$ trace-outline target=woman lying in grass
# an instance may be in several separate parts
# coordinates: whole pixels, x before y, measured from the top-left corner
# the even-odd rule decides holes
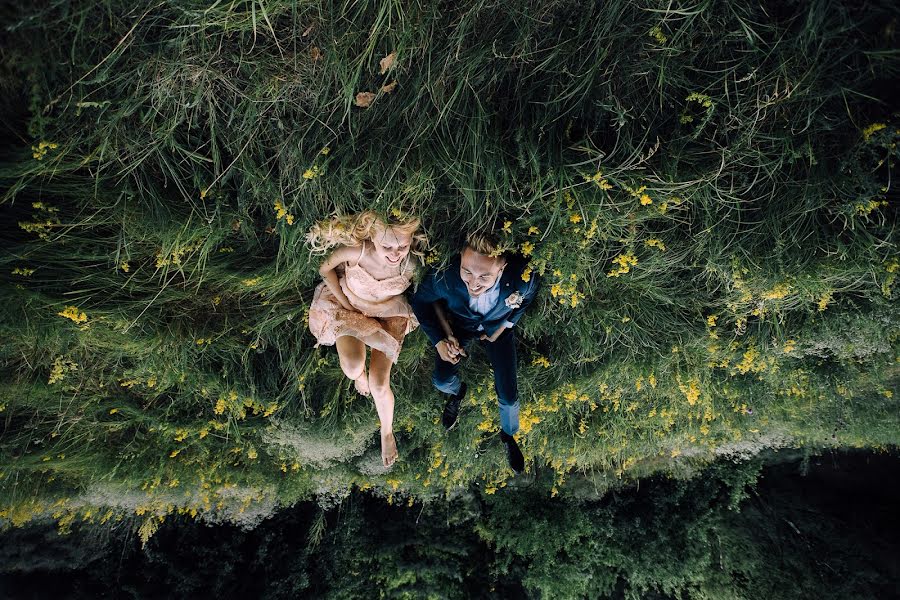
[[[323,253],[335,248],[318,269],[324,280],[316,289],[309,313],[309,326],[319,345],[336,345],[342,370],[354,383],[359,394],[373,397],[381,424],[381,443],[383,463],[388,468],[396,460],[398,453],[392,430],[394,398],[390,385],[390,369],[397,361],[404,337],[419,325],[403,293],[409,286],[427,239],[420,231],[420,219],[414,218],[384,221],[373,212],[367,211],[361,214],[335,218],[313,226],[306,238],[315,253]],[[366,368],[366,347],[371,349],[368,372]]]

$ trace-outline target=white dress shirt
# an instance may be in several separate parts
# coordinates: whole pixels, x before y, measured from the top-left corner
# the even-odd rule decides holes
[[[469,306],[472,311],[483,316],[492,310],[498,301],[500,293],[500,284],[501,278],[499,276],[492,287],[478,296],[475,297],[469,296]],[[510,329],[514,324],[506,320],[504,323]],[[483,325],[479,324],[477,331],[484,331]]]

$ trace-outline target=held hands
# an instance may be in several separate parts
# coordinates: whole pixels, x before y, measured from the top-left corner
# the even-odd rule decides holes
[[[464,349],[454,335],[450,335],[436,344],[436,349],[441,359],[452,364],[458,363],[461,358],[467,355]]]

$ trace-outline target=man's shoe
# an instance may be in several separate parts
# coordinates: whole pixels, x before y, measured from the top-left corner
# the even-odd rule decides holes
[[[457,420],[460,405],[467,392],[467,384],[463,381],[458,393],[449,397],[445,404],[442,417],[442,423],[446,430],[451,429],[455,424]]]
[[[510,467],[517,473],[522,473],[524,470],[524,458],[522,453],[518,446],[514,437],[501,430],[500,435],[500,439],[505,444],[508,462]]]

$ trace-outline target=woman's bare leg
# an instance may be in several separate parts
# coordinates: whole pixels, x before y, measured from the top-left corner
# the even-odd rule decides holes
[[[392,364],[385,354],[372,348],[369,367],[369,388],[372,394],[381,425],[381,442],[383,463],[385,467],[390,467],[399,455],[393,433],[393,417],[395,397],[390,387],[390,373]]]
[[[339,336],[335,343],[338,353],[341,367],[346,376],[355,382],[355,387],[358,393],[367,397],[370,395],[368,380],[365,370],[366,347],[364,343],[360,340],[351,336]]]

